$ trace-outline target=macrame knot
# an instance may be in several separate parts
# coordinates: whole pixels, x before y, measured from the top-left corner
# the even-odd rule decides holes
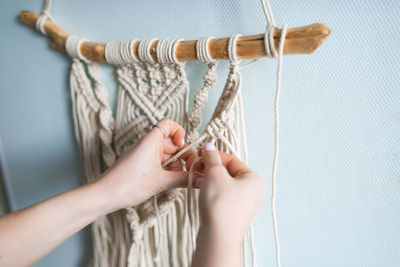
[[[139,61],[135,55],[133,49],[133,45],[139,40],[130,40],[132,41],[118,42],[109,42],[106,44],[105,53],[105,58],[107,62],[107,63],[112,64],[118,66],[131,64]]]
[[[77,36],[72,35],[67,38],[65,48],[66,46],[66,51],[69,56],[75,59],[79,59],[87,63],[89,61],[81,52],[81,46],[83,42],[88,41],[85,39],[80,38]]]
[[[228,54],[231,64],[234,68],[238,68],[240,63],[240,61],[237,55],[237,48],[236,50],[237,44],[237,39],[242,35],[238,34],[235,34],[237,35],[233,35],[229,40],[228,45]],[[239,69],[236,70],[239,71]]]
[[[221,119],[217,117],[218,118],[215,118],[211,121],[209,123],[206,127],[205,131],[211,139],[215,140],[220,139],[221,135],[221,131],[222,132],[227,129],[233,127],[233,120],[228,116],[227,116],[225,112],[221,112]]]
[[[153,64],[157,63],[154,59],[151,53],[151,47],[153,43],[154,42],[158,40],[157,38],[152,38],[154,39],[145,39],[139,42],[138,53],[139,58],[142,62],[147,63]]]
[[[163,39],[158,41],[156,48],[157,59],[159,63],[164,65],[169,64],[184,64],[178,60],[176,56],[176,51],[179,44],[184,39]]]
[[[216,68],[216,64],[212,63],[211,63],[209,67],[211,70],[207,72],[206,73],[204,76],[204,85],[208,87],[211,87],[215,85],[217,78],[215,73],[214,68]]]
[[[140,218],[138,213],[135,208],[131,207],[130,207],[125,210],[127,210],[126,217],[128,221],[129,223],[130,221],[130,227],[132,231],[132,238],[134,242],[139,240],[142,239],[143,235],[143,231],[141,230],[140,223]]]
[[[199,39],[196,44],[196,53],[199,60],[204,64],[216,63],[217,61],[212,58],[209,52],[209,44],[210,40],[214,37],[205,37],[200,39]]]
[[[200,135],[199,135],[198,131],[192,131],[188,133],[186,137],[186,141],[190,144],[192,143],[199,138]]]
[[[47,35],[47,34],[44,28],[44,24],[46,21],[47,20],[53,21],[53,19],[50,13],[50,10],[52,1],[50,0],[46,0],[44,9],[43,10],[40,16],[36,21],[36,23],[35,25],[37,30],[42,33],[42,34]]]
[[[275,48],[274,37],[273,37],[276,26],[269,24],[268,23],[267,28],[264,37],[264,44],[267,56],[270,57],[276,58],[278,55]]]
[[[208,66],[208,70],[203,77],[204,85],[194,97],[193,102],[193,111],[189,114],[188,119],[190,125],[190,129],[187,135],[187,140],[192,143],[199,138],[198,128],[200,127],[202,120],[202,111],[205,106],[208,99],[208,93],[210,89],[214,87],[217,80],[217,65],[218,61],[214,60],[211,56],[209,52],[209,43],[212,37],[206,37],[198,40],[196,44],[196,50],[197,56],[200,61]]]

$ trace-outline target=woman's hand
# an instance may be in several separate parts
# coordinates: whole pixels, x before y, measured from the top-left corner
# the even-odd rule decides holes
[[[139,204],[156,194],[162,191],[175,187],[186,186],[186,172],[182,171],[182,166],[178,160],[166,169],[162,168],[161,163],[168,159],[184,145],[184,130],[180,125],[168,119],[163,119],[158,124],[161,128],[153,128],[140,142],[137,146],[97,181],[66,192],[19,211],[9,214],[0,217],[0,267],[7,266],[30,266],[59,245],[72,235],[98,218],[118,209]],[[189,151],[182,157],[191,163],[196,157],[193,151]]]
[[[240,265],[240,244],[245,233],[248,229],[253,219],[262,206],[262,196],[264,189],[263,181],[242,162],[233,156],[220,152],[216,151],[214,146],[209,143],[206,144],[202,153],[205,177],[200,186],[200,211],[201,225],[197,240],[197,248],[194,255],[192,266],[200,266],[205,267],[210,266],[217,266],[222,267],[227,266],[232,267]],[[198,180],[195,184],[200,184]]]
[[[104,186],[111,195],[111,199],[114,203],[114,209],[118,209],[139,204],[153,196],[163,191],[173,188],[186,186],[187,182],[187,172],[182,170],[182,166],[179,160],[172,163],[166,168],[162,168],[162,163],[168,160],[174,154],[185,146],[184,138],[185,132],[182,126],[175,122],[169,119],[162,119],[149,133],[144,136],[136,147],[112,167],[98,182]],[[192,161],[197,157],[193,151],[189,151],[182,156],[188,161]]]

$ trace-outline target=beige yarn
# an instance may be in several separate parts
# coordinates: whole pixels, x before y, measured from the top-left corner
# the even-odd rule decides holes
[[[215,143],[218,149],[244,159],[247,163],[247,149],[241,90],[241,77],[240,70],[250,65],[253,61],[241,67],[236,54],[236,42],[238,35],[234,35],[229,42],[230,70],[221,96],[211,118],[201,135],[198,131],[202,121],[202,111],[207,101],[209,90],[215,86],[217,62],[212,59],[208,51],[208,43],[211,37],[200,39],[197,43],[197,55],[200,61],[208,66],[208,70],[204,76],[204,85],[195,96],[193,100],[193,110],[188,114],[188,95],[189,87],[183,63],[178,62],[175,56],[176,47],[181,40],[169,40],[147,39],[139,42],[139,59],[133,53],[133,45],[137,40],[107,44],[105,54],[107,62],[116,66],[119,86],[116,120],[114,120],[108,101],[107,91],[100,79],[101,72],[98,64],[87,59],[80,53],[80,45],[84,40],[74,36],[68,38],[66,44],[67,53],[72,57],[70,80],[73,118],[76,138],[81,150],[87,182],[91,182],[95,180],[119,158],[129,151],[152,126],[164,117],[168,117],[184,125],[187,131],[187,140],[190,145],[166,162],[164,166],[177,159],[188,149],[198,147],[206,141]],[[92,266],[98,267],[119,266],[139,267],[189,266],[195,246],[195,238],[199,225],[198,202],[198,192],[191,189],[192,170],[190,171],[188,189],[176,189],[160,194],[138,206],[118,211],[99,219],[92,224],[92,230],[94,255]],[[280,267],[280,258],[277,222],[275,210],[276,184],[276,173],[279,150],[279,94],[281,81],[283,46],[286,33],[286,25],[282,30],[279,51],[274,50],[273,31],[277,29],[268,0],[261,0],[268,24],[264,40],[266,52],[269,57],[278,57],[277,83],[274,108],[275,132],[274,158],[273,162],[271,207],[276,251],[277,266]],[[242,266],[248,266],[246,246],[250,247],[251,265],[256,267],[256,260],[252,228],[251,226],[242,246]],[[45,0],[45,8],[35,24],[38,31],[45,35],[44,22],[52,19],[50,14],[51,0]],[[153,59],[150,51],[151,45],[155,40],[159,41],[157,45],[157,61]]]
[[[72,36],[67,39],[67,52],[73,59],[70,81],[76,136],[82,150],[86,177],[89,182],[98,178],[102,172],[112,165],[117,158],[122,156],[158,121],[164,117],[168,117],[184,125],[188,122],[187,110],[188,84],[183,64],[178,62],[175,57],[175,49],[180,40],[160,40],[157,49],[159,56],[157,63],[151,58],[150,49],[153,39],[142,40],[139,45],[139,59],[133,55],[131,47],[136,40],[118,43],[108,43],[106,49],[106,58],[108,63],[116,65],[119,87],[117,113],[115,123],[107,99],[107,90],[101,82],[99,65],[84,58],[80,52],[80,45],[84,40]],[[198,197],[197,193],[186,195],[186,189],[176,189],[160,194],[157,199],[157,206],[150,200],[138,206],[103,217],[92,225],[94,249],[93,266],[189,266],[194,246],[190,241],[191,235],[199,228],[199,219],[197,207]],[[240,156],[240,117],[238,96],[240,92],[240,82],[239,61],[232,56],[230,71],[221,97],[213,115],[202,135],[190,144],[195,147],[207,140],[215,143],[220,150]],[[195,96],[194,101],[197,106],[191,116],[201,122],[201,110],[206,100]],[[230,43],[230,47],[235,47],[236,35]],[[190,197],[192,210],[185,205]],[[192,219],[190,225],[187,218],[188,210]],[[197,131],[198,123],[189,129]],[[205,82],[205,86],[210,88],[212,84]]]

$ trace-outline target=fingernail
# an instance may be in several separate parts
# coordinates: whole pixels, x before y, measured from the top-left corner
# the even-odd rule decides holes
[[[205,151],[214,151],[216,150],[215,146],[211,143],[206,143],[204,146]]]
[[[181,145],[182,148],[185,142],[184,138],[182,138]]]
[[[196,188],[200,188],[201,185],[204,179],[205,178],[197,178],[196,180],[195,178],[194,184]]]

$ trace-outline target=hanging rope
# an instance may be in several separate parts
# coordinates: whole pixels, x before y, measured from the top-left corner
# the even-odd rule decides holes
[[[42,34],[47,35],[47,34],[44,28],[44,22],[48,19],[51,21],[53,21],[52,17],[50,13],[51,6],[52,4],[52,0],[46,0],[44,8],[39,18],[37,19],[36,24],[36,29],[42,33]]]

